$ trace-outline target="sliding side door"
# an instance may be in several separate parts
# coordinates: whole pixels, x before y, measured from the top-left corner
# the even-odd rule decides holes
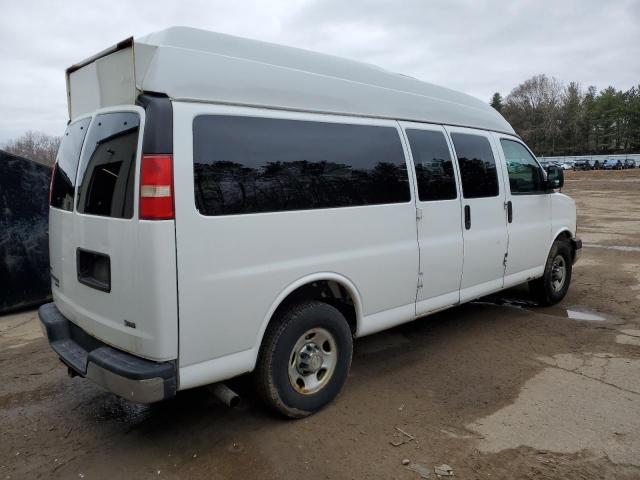
[[[417,192],[417,232],[420,256],[419,282],[416,298],[416,315],[422,315],[459,302],[459,293],[463,264],[463,245],[461,207],[458,173],[453,160],[453,155],[444,128],[440,126],[403,122],[402,126],[405,133],[416,174]]]

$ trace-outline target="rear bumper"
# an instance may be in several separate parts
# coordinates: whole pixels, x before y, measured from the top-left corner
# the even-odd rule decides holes
[[[106,389],[128,400],[143,403],[152,403],[175,396],[177,385],[176,362],[153,362],[116,349],[107,345],[90,335],[63,316],[53,302],[39,307],[38,313],[43,328],[51,347],[68,367],[80,376],[91,380]]]
[[[577,262],[581,255],[582,251],[582,240],[576,237],[575,237],[571,239],[574,254],[573,257],[573,265]]]

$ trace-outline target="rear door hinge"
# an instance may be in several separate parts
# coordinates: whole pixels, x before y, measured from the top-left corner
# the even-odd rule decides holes
[[[420,272],[418,274],[417,288],[419,289],[423,287],[423,274],[424,273]]]
[[[504,254],[503,263],[504,267],[506,267],[507,266],[508,252]]]
[[[421,220],[423,217],[423,212],[421,208],[416,208],[416,220]]]

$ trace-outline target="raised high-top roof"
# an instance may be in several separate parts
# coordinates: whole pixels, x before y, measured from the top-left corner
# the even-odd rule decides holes
[[[470,127],[512,133],[513,129],[503,117],[486,103],[468,95],[427,83],[371,65],[315,52],[185,27],[173,27],[133,40],[136,90],[164,93],[176,100],[198,101],[395,119]]]

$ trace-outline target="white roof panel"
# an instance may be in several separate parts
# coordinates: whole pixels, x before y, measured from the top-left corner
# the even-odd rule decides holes
[[[309,51],[185,27],[172,27],[134,40],[135,79],[137,90],[164,93],[176,100],[199,101],[395,119],[463,126],[512,133],[513,129],[503,117],[486,103],[468,95],[421,81],[367,64]]]

